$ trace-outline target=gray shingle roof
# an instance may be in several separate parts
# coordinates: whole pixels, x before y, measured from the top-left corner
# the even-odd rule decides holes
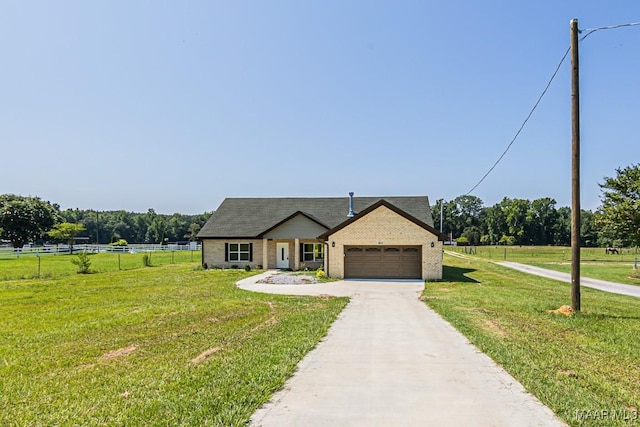
[[[329,229],[333,228],[348,219],[347,214],[349,210],[349,197],[338,197],[334,198],[226,198],[198,233],[198,238],[249,238],[256,237],[279,222],[297,212],[302,212],[312,217]],[[354,210],[356,214],[383,199],[417,219],[431,226],[433,222],[427,196],[397,196],[395,197],[354,197]]]

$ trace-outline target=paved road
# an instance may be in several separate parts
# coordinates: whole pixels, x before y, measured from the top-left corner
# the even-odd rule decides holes
[[[589,278],[581,277],[580,282],[581,286],[592,288],[607,292],[637,297],[640,297],[640,286],[629,285]],[[513,262],[498,262],[497,264],[528,273],[561,281],[571,283],[571,275],[568,273],[564,273],[532,266]]]
[[[531,395],[512,377],[467,341],[461,334],[418,299],[424,286],[423,281],[343,281],[317,285],[273,285],[255,284],[254,277],[238,283],[241,288],[260,292],[351,296],[351,301],[331,327],[326,337],[299,363],[297,372],[273,398],[252,416],[252,426],[439,426],[564,426],[548,408]]]

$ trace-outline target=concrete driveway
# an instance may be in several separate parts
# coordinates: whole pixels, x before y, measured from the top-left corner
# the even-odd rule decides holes
[[[297,372],[273,398],[252,416],[252,426],[441,426],[564,426],[547,407],[525,391],[517,381],[467,341],[461,334],[418,299],[424,286],[423,281],[362,281],[348,280],[326,284],[306,285],[272,285],[255,283],[259,275],[238,283],[242,289],[268,293],[350,296],[351,301],[332,326],[327,335],[299,364]]]

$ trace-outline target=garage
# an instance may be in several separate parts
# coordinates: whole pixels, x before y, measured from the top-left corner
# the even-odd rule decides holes
[[[344,258],[345,278],[371,278],[420,279],[422,275],[422,259],[420,246],[345,246]]]

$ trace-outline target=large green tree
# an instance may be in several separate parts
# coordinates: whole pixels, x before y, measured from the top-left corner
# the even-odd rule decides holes
[[[587,247],[598,247],[598,242],[599,236],[598,229],[596,223],[596,215],[589,210],[581,210],[581,245]]]
[[[487,208],[483,216],[484,220],[484,225],[486,232],[482,238],[482,242],[486,244],[498,244],[502,236],[507,233],[506,218],[499,203],[495,205]]]
[[[625,245],[640,245],[640,163],[623,168],[616,168],[616,177],[604,177],[604,183],[598,185],[602,188],[602,205],[598,217],[598,224],[606,234],[611,235]]]
[[[14,248],[22,248],[25,243],[42,237],[56,222],[58,215],[58,208],[50,203],[42,200],[37,197],[28,197],[9,194],[0,195],[0,239],[10,240]]]
[[[192,222],[189,226],[187,234],[186,232],[183,237],[189,240],[190,241],[194,241],[198,240],[196,238],[197,234],[201,229],[201,225],[195,222]]]
[[[443,233],[448,235],[451,233],[454,238],[463,235],[464,231],[473,228],[474,232],[479,232],[478,226],[481,224],[481,216],[484,210],[482,200],[475,196],[463,195],[443,204]],[[432,209],[434,227],[439,229],[440,223],[440,204],[443,201],[439,201]]]
[[[553,243],[553,229],[558,219],[558,214],[555,206],[556,202],[555,199],[546,197],[533,200],[530,205],[526,218],[527,222],[527,234],[528,244],[541,245],[545,245]]]
[[[52,238],[56,240],[64,241],[68,244],[70,249],[70,253],[73,253],[73,247],[74,239],[81,233],[86,230],[85,226],[80,223],[74,223],[62,222],[64,223],[55,224],[51,230],[47,234]]]
[[[530,204],[529,200],[516,198],[512,199],[505,197],[501,202],[496,205],[502,212],[505,228],[503,236],[508,237],[513,237],[509,241],[515,244],[528,244],[526,235],[527,227],[527,215],[530,209]],[[508,240],[507,239],[500,238],[503,243]]]
[[[557,209],[557,218],[555,224],[553,228],[553,245],[568,246],[571,244],[571,208],[564,206]]]

